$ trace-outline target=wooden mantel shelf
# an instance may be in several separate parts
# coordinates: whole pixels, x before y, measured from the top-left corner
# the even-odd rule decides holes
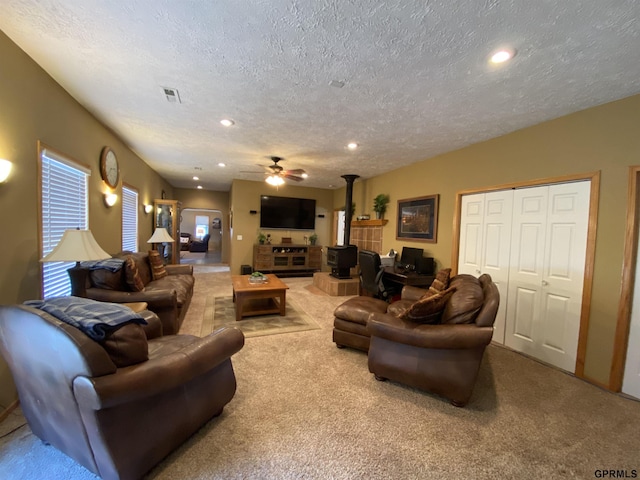
[[[387,224],[389,220],[385,219],[374,219],[372,220],[360,220],[352,221],[351,224],[353,226],[383,226]]]

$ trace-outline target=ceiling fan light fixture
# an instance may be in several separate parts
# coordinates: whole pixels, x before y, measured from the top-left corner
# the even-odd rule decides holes
[[[284,184],[285,183],[283,179],[279,176],[275,175],[271,175],[267,177],[265,181],[269,184],[273,186],[280,186]]]

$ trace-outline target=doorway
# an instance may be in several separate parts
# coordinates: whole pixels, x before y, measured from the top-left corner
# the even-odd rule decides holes
[[[640,273],[640,263],[638,259],[638,244],[640,232],[640,167],[632,166],[629,170],[629,183],[627,201],[627,214],[622,275],[622,285],[614,345],[614,353],[610,376],[610,389],[617,392],[621,391],[640,400],[640,282],[638,281]]]
[[[181,263],[204,264],[220,264],[222,261],[222,245],[223,233],[222,212],[218,210],[206,209],[202,209],[184,208],[181,212],[180,227],[181,234],[188,238],[181,246]]]

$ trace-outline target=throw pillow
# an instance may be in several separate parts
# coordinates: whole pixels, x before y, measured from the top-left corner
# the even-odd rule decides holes
[[[431,296],[422,297],[401,314],[400,318],[418,323],[424,323],[435,324],[440,323],[440,317],[446,306],[447,302],[457,289],[453,287]]]
[[[443,291],[447,289],[449,285],[450,274],[451,272],[451,268],[447,268],[445,269],[441,269],[436,275],[435,279],[434,279],[425,296],[429,296],[434,295]]]
[[[139,271],[133,257],[127,256],[124,263],[125,275],[125,279],[127,284],[131,291],[138,292],[144,291],[145,287],[144,283],[139,274]]]
[[[146,335],[142,326],[134,323],[129,323],[108,334],[104,341],[99,342],[109,355],[111,359],[118,368],[129,366],[148,360],[148,345]]]
[[[152,278],[154,280],[158,280],[167,276],[168,275],[165,268],[163,260],[160,256],[159,252],[155,250],[149,250],[149,261],[151,266]]]
[[[465,274],[461,274],[452,278],[450,282],[451,287],[456,287],[456,293],[448,303],[442,316],[442,323],[451,324],[462,324],[473,323],[477,314],[482,307],[484,300],[484,294],[482,288],[478,279],[472,275]]]

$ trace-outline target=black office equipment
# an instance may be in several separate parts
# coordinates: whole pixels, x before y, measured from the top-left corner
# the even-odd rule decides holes
[[[426,275],[431,275],[435,273],[435,263],[433,257],[423,257],[418,260],[416,267],[416,273]]]
[[[411,270],[413,271],[417,269],[419,264],[420,259],[423,257],[424,250],[419,248],[407,247],[403,247],[399,264],[398,266],[407,270]]]

